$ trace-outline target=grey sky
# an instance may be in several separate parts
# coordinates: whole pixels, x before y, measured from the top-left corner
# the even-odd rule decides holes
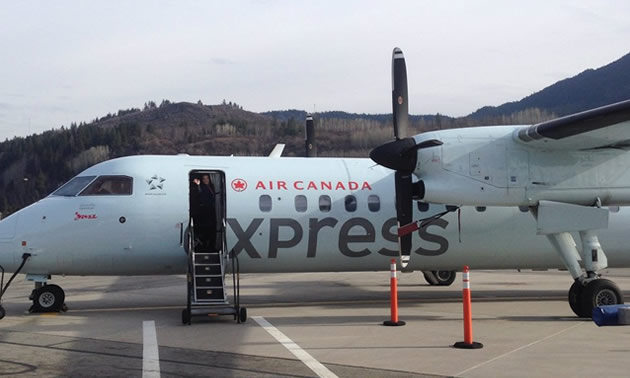
[[[59,1],[3,1],[0,5],[0,138],[23,135],[91,119],[122,109],[142,106],[146,100],[198,101],[211,105],[225,99],[236,102],[248,110],[259,111],[291,108],[376,113],[390,112],[390,63],[392,47],[401,46],[407,58],[411,114],[440,113],[456,116],[465,115],[484,105],[493,105],[519,99],[558,80],[609,63],[630,51],[630,1],[401,1],[399,2],[371,1]]]

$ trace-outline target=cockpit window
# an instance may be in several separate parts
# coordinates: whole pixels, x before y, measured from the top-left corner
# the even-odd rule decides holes
[[[97,176],[77,176],[68,182],[52,193],[52,195],[59,196],[75,196]]]
[[[100,176],[95,180],[78,195],[85,196],[96,195],[100,196],[105,195],[132,195],[132,188],[133,178],[126,176]]]

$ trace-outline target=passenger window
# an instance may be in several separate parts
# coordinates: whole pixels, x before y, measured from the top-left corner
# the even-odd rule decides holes
[[[478,206],[474,208],[479,212],[484,212],[486,211],[486,207],[484,206]]]
[[[376,195],[369,195],[368,198],[368,207],[370,211],[375,212],[379,211],[380,209],[380,198]]]
[[[347,195],[345,198],[345,207],[346,211],[351,212],[352,212],[356,211],[357,207],[357,200],[355,196],[351,195]]]
[[[272,201],[271,196],[267,195],[261,195],[259,199],[259,207],[262,212],[270,212],[272,208]]]
[[[99,196],[108,195],[132,195],[132,186],[133,178],[126,176],[100,176],[95,180],[85,189],[78,195],[83,196],[88,196],[95,195]]]
[[[61,196],[75,196],[97,176],[79,176],[81,177],[76,177],[72,179],[68,182],[52,193],[52,195]]]
[[[321,195],[319,198],[319,208],[321,212],[329,212],[331,209],[331,200],[330,196],[326,195]]]
[[[429,204],[422,202],[418,201],[417,203],[417,207],[420,212],[425,212],[429,210]]]
[[[306,212],[307,210],[307,200],[306,196],[302,195],[297,195],[295,198],[295,207],[297,212]]]

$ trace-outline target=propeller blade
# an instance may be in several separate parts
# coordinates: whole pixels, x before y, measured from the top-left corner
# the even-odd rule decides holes
[[[393,116],[394,134],[397,140],[405,138],[408,136],[408,93],[407,80],[406,65],[403,53],[400,48],[394,48],[392,56],[392,96]]]
[[[396,210],[398,227],[406,225],[412,222],[412,178],[411,173],[406,173],[397,171],[395,174]],[[398,236],[399,252],[401,265],[404,269],[408,264],[410,259],[412,242],[412,234],[407,234],[402,236]]]
[[[392,95],[393,121],[395,140],[376,147],[370,153],[370,158],[380,165],[395,170],[395,189],[397,222],[399,231],[398,236],[399,252],[401,265],[404,269],[410,261],[412,242],[412,235],[409,227],[404,227],[403,232],[399,232],[402,226],[409,226],[412,222],[412,217],[414,186],[412,180],[412,175],[417,165],[417,150],[442,145],[441,141],[433,139],[421,142],[417,144],[414,138],[408,136],[408,94],[406,65],[403,53],[399,48],[394,48],[392,56]]]

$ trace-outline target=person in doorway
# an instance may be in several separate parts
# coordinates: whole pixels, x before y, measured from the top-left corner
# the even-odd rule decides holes
[[[193,179],[193,184],[191,190],[191,194],[193,198],[193,216],[195,233],[203,244],[207,247],[213,250],[216,248],[216,196],[213,184],[208,174],[202,174],[201,179],[197,178]]]

